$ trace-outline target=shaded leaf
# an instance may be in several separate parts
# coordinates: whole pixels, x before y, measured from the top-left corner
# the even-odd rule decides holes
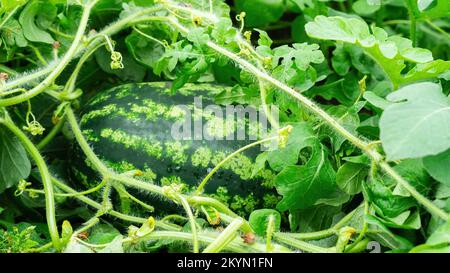
[[[386,226],[377,219],[370,215],[366,215],[366,220],[369,224],[369,229],[377,232],[372,232],[368,234],[369,237],[379,242],[383,245],[391,249],[400,250],[400,249],[405,250],[409,250],[413,245],[411,242],[404,238],[391,232]]]
[[[13,135],[6,131],[4,127],[0,126],[0,193],[6,189],[14,186],[18,184],[19,180],[27,178],[29,176],[31,169],[31,164],[28,158],[25,150],[20,141]]]
[[[366,177],[368,173],[368,169],[366,165],[347,162],[342,165],[339,169],[336,175],[336,182],[339,187],[345,192],[351,195],[357,194],[357,193],[361,192],[362,188],[362,184]]]
[[[424,158],[423,161],[424,166],[427,171],[433,178],[442,183],[450,187],[450,149],[446,151],[437,155],[429,156]]]

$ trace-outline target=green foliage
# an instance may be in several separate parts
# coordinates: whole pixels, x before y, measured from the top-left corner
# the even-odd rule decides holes
[[[35,231],[35,226],[30,226],[23,228],[19,228],[18,226],[14,226],[9,230],[4,230],[0,229],[0,253],[21,253],[26,252],[37,245],[39,244],[33,240],[32,236]]]
[[[368,173],[367,167],[363,164],[359,164],[350,162],[345,162],[339,169],[336,175],[336,182],[339,187],[345,192],[351,195],[358,194],[362,189],[362,184],[365,180]]]
[[[412,249],[411,252],[418,253],[449,253],[450,241],[449,235],[450,231],[450,225],[448,221],[441,226],[427,239],[426,243],[418,246]]]
[[[340,41],[351,44],[355,44],[362,48],[383,70],[395,88],[402,85],[439,76],[450,68],[450,62],[441,60],[434,60],[430,51],[422,48],[413,47],[411,40],[397,36],[388,36],[387,32],[383,29],[375,26],[370,28],[363,20],[354,18],[334,17],[317,16],[313,22],[309,22],[305,26],[307,34],[313,38]],[[407,62],[415,63],[414,67],[403,73]]]
[[[18,184],[21,179],[25,179],[30,175],[31,165],[24,148],[18,139],[8,132],[2,127],[0,127],[0,157],[1,161],[0,184],[0,193],[6,189],[14,186]]]
[[[282,211],[290,209],[302,209],[321,204],[339,204],[344,202],[349,198],[336,186],[336,175],[328,158],[328,152],[317,141],[311,146],[312,152],[311,158],[304,165],[298,166],[299,165],[285,167],[277,176],[275,181],[278,192],[283,195],[282,201],[278,204],[277,208]]]

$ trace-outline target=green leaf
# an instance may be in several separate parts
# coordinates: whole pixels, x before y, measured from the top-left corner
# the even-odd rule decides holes
[[[296,165],[299,159],[299,154],[302,149],[306,147],[312,147],[315,143],[317,139],[312,127],[309,123],[304,122],[300,123],[292,123],[293,128],[287,142],[286,147],[277,149],[272,151],[268,151],[267,156],[267,160],[271,168],[276,171],[280,171],[287,166]]]
[[[368,165],[370,165],[371,161],[369,157],[367,155],[363,154],[362,155],[352,156],[347,157],[343,157],[342,159],[348,162],[359,164]]]
[[[384,185],[379,180],[375,179],[367,184],[367,194],[369,199],[373,204],[375,206],[378,213],[387,217],[395,217],[412,207],[416,206],[415,200],[410,197],[406,197],[398,196],[394,195],[390,188]]]
[[[236,43],[234,40],[236,33],[236,29],[232,27],[232,21],[228,18],[220,18],[218,22],[216,23],[214,28],[211,33],[211,37],[214,38],[217,43],[221,44],[232,45]]]
[[[48,29],[51,25],[55,19],[57,15],[57,8],[56,6],[52,4],[47,2],[48,3],[42,4],[39,7],[39,12],[36,17],[36,24],[39,28],[44,29]]]
[[[421,12],[429,8],[432,3],[436,2],[436,0],[417,0],[417,5],[420,12],[421,10]]]
[[[310,65],[312,63],[318,64],[324,62],[324,56],[322,52],[319,48],[319,45],[315,44],[299,43],[295,43],[291,46],[285,45],[273,49],[272,67],[275,68],[281,60],[281,64],[285,70],[290,69],[294,63],[299,70],[305,71]]]
[[[447,222],[437,229],[427,240],[427,244],[429,244],[434,245],[443,243],[450,244],[450,221],[447,221]]]
[[[309,90],[304,93],[308,96],[319,95],[327,100],[337,99],[342,105],[347,106],[352,106],[355,102],[360,93],[358,82],[358,79],[351,73],[349,73],[344,76],[344,78],[328,77],[327,83],[319,86],[315,86]]]
[[[216,95],[214,99],[216,103],[224,105],[234,103],[247,104],[256,102],[260,100],[258,92],[260,91],[251,87],[243,87],[239,85],[236,85],[231,88],[224,88],[223,91]]]
[[[235,0],[235,5],[239,12],[243,11],[246,13],[245,20],[245,25],[248,27],[254,27],[265,26],[271,23],[276,21],[283,15],[284,11],[284,5],[283,0],[250,0],[252,1],[244,0]]]
[[[137,62],[146,66],[153,68],[155,67],[158,60],[163,56],[164,52],[164,47],[160,44],[148,39],[143,38],[142,36],[137,33],[132,33],[126,37],[125,42],[128,49],[130,53]]]
[[[19,180],[27,178],[29,176],[31,169],[31,164],[28,158],[25,150],[20,141],[14,136],[10,133],[6,131],[4,127],[0,126],[0,193],[6,189],[14,186],[18,184]]]
[[[23,5],[28,1],[24,0],[2,0],[0,1],[1,5],[1,9],[8,12],[9,11],[13,10],[14,8],[19,7]]]
[[[111,69],[111,53],[109,52],[103,47],[99,49],[95,52],[95,58],[100,68],[107,73],[112,74],[125,81],[130,81],[139,82],[143,80],[145,76],[146,72],[144,67],[135,61],[133,57],[129,54],[124,45],[121,42],[116,45],[116,50],[122,53],[124,69]]]
[[[373,4],[371,1],[367,0],[359,0],[355,2],[354,2],[352,6],[352,8],[357,14],[365,16],[370,15],[374,13],[380,9],[381,5],[380,3]]]
[[[24,36],[22,28],[17,20],[13,18],[10,18],[3,26],[1,30],[2,37],[5,41],[7,45],[11,46],[15,45],[19,47],[23,47],[27,46],[27,41]]]
[[[254,167],[253,165],[252,176],[253,177],[259,172],[264,169],[265,169],[266,162],[267,160],[267,156],[268,156],[267,152],[262,152],[256,157]]]
[[[339,169],[336,175],[336,182],[339,187],[345,192],[351,195],[357,194],[357,193],[361,192],[362,188],[362,184],[366,177],[368,173],[368,169],[366,165],[347,162],[342,165]]]
[[[416,1],[411,1],[413,5],[414,10],[413,11],[416,18],[421,19],[425,19],[444,18],[450,16],[450,6],[447,0],[420,0]]]
[[[120,232],[116,229],[110,225],[106,224],[99,224],[93,227],[91,231],[89,237],[89,243],[94,244],[106,244],[112,242],[116,237],[120,235]]]
[[[417,158],[431,155],[435,155],[445,151],[450,147],[450,131],[445,124],[450,124],[450,100],[442,92],[440,85],[433,83],[426,82],[409,85],[387,96],[388,100],[395,103],[387,107],[381,116],[380,121],[380,138],[388,160],[397,160],[409,158]]]
[[[319,39],[341,41],[347,43],[354,44],[362,48],[366,54],[376,61],[376,62],[382,69],[395,87],[426,79],[434,78],[450,69],[450,61],[435,60],[434,62],[430,51],[426,49],[412,47],[412,42],[408,39],[397,36],[390,36],[382,29],[378,27],[372,27],[372,33],[370,32],[369,27],[363,20],[355,18],[347,18],[336,16],[332,17],[318,16],[313,21],[306,24],[305,27],[307,34],[311,37]],[[412,62],[417,64],[405,74],[402,73],[406,66],[406,61]]]
[[[278,231],[280,229],[281,221],[281,216],[279,212],[275,210],[269,209],[259,209],[261,210],[256,210],[251,213],[249,217],[249,223],[256,234],[261,236],[265,236],[270,217],[273,217],[273,219],[275,226],[275,231]]]
[[[182,41],[172,44],[170,48],[166,49],[164,54],[159,60],[157,65],[154,70],[154,73],[158,75],[163,71],[167,71],[170,72],[174,70],[178,63],[184,63],[187,59],[192,58],[196,58],[197,54],[193,52],[194,50],[191,44],[183,45]]]
[[[429,195],[432,190],[432,185],[433,183],[426,171],[422,163],[422,160],[418,159],[410,159],[402,161],[394,167],[398,174],[408,181],[418,191],[425,196]],[[392,185],[396,183],[390,176],[384,175],[383,179],[388,185]]]
[[[367,233],[369,237],[374,239],[379,242],[383,245],[392,249],[401,250],[399,249],[409,250],[413,246],[411,242],[404,238],[395,234],[388,229],[380,220],[370,215],[366,215],[366,220],[369,225],[369,230],[374,231],[374,232]]]
[[[344,48],[343,44],[339,43],[338,43],[335,50],[333,51],[333,55],[331,61],[332,66],[338,75],[343,76],[347,74],[351,66],[352,65],[350,56],[346,50]]]
[[[424,157],[423,161],[424,167],[431,176],[438,181],[450,187],[450,149],[446,151],[436,155]]]
[[[289,220],[291,232],[313,232],[319,230],[323,230],[329,228],[332,224],[335,217],[341,212],[341,208],[338,206],[319,205],[306,209],[294,210],[290,210]]]
[[[363,98],[365,99],[371,104],[376,107],[384,110],[385,109],[390,105],[392,104],[392,103],[370,91],[366,91],[365,93],[364,91]]]
[[[276,207],[281,211],[285,211],[289,209],[304,209],[319,204],[329,204],[336,205],[345,201],[349,198],[337,187],[335,180],[335,172],[330,162],[327,157],[327,151],[317,142],[312,148],[312,154],[310,159],[305,165],[299,166],[290,166],[286,167],[276,176],[275,180],[277,191],[284,197]]]
[[[358,113],[364,106],[366,102],[358,102],[351,106],[352,107],[347,107],[342,105],[338,105],[332,106],[326,109],[327,113],[333,116],[337,121],[339,123],[351,133],[356,134],[356,130],[360,124],[360,121]],[[321,136],[330,138],[333,145],[333,150],[338,151],[346,140],[343,136],[327,126],[322,126],[320,132]]]
[[[421,222],[419,210],[415,210],[412,214],[409,210],[402,213],[395,217],[376,217],[377,219],[387,227],[401,229],[411,229],[416,230],[421,228]]]
[[[436,190],[436,191],[435,195],[436,199],[445,199],[450,198],[450,186],[448,186],[444,184],[439,184]]]
[[[450,221],[443,224],[433,232],[427,240],[425,244],[420,245],[411,250],[411,252],[432,252],[434,253],[439,252],[448,253],[450,250]]]
[[[99,253],[124,253],[124,252],[122,244],[123,236],[121,235],[117,235],[106,247],[99,251]]]
[[[63,252],[64,253],[94,253],[94,251],[90,248],[84,245],[73,239],[67,245]]]
[[[200,27],[195,27],[197,28],[190,29],[190,31],[188,33],[186,38],[190,41],[194,43],[194,45],[202,45],[209,41],[209,36],[205,31],[205,29]]]
[[[22,26],[24,35],[29,41],[36,42],[40,42],[49,44],[53,44],[54,40],[50,34],[37,26],[35,21],[43,5],[38,1],[32,1],[27,5],[21,13],[19,17],[19,21]]]

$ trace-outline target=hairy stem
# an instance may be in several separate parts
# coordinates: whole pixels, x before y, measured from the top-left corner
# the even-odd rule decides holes
[[[242,218],[236,218],[229,224],[213,242],[204,249],[203,253],[217,253],[219,252],[225,247],[237,236],[237,232],[240,228],[244,222]]]
[[[47,223],[52,241],[53,245],[55,249],[60,250],[60,239],[56,220],[55,211],[55,203],[52,183],[50,174],[46,163],[39,151],[36,147],[20,129],[8,118],[5,120],[0,118],[0,123],[7,127],[12,133],[18,137],[31,157],[35,162],[39,170],[42,180],[44,190],[45,194],[46,216]]]
[[[65,184],[54,177],[52,177],[53,184],[62,190],[68,193],[72,194],[72,196],[84,203],[96,209],[100,209],[102,205],[86,196],[77,194],[78,192]],[[114,210],[109,210],[107,213],[112,216],[125,221],[137,223],[144,223],[147,219],[139,217],[129,215],[118,212]],[[156,226],[167,230],[171,230],[176,231],[180,229],[174,228],[174,226],[166,223],[162,221],[156,221]]]
[[[274,233],[274,238],[279,242],[284,243],[297,248],[304,251],[314,253],[322,253],[335,252],[331,249],[329,249],[321,247],[295,239],[290,236],[286,236],[285,234],[277,233],[275,235]]]
[[[414,0],[406,0],[406,4],[408,12],[410,24],[410,40],[412,41],[412,45],[413,47],[417,46],[417,23],[416,18],[414,12],[414,5],[413,1],[416,1]]]
[[[193,246],[193,252],[195,253],[199,253],[199,246],[197,230],[197,225],[193,214],[188,202],[186,200],[183,196],[179,195],[178,197],[182,205],[188,216],[189,221],[191,229],[192,234]]]
[[[86,5],[83,7],[83,11],[77,32],[75,37],[70,47],[62,59],[50,73],[45,80],[41,82],[36,86],[27,92],[17,96],[0,100],[0,106],[8,106],[17,104],[28,100],[34,97],[42,92],[53,83],[56,78],[61,74],[64,69],[73,58],[79,46],[84,34],[92,7],[96,4],[98,0],[95,0]]]
[[[214,167],[202,181],[198,187],[195,193],[195,195],[200,195],[202,192],[204,187],[210,178],[217,172],[220,168],[222,166],[232,158],[238,154],[250,148],[279,138],[276,136],[274,137],[266,138],[252,143],[241,148],[232,153],[225,158]]]

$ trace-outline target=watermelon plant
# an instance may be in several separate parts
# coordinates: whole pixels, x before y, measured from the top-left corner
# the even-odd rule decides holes
[[[200,252],[277,253],[302,252],[325,253],[389,252],[450,252],[450,115],[449,6],[446,0],[417,1],[388,0],[384,1],[214,0],[66,0],[0,0],[0,252]]]

